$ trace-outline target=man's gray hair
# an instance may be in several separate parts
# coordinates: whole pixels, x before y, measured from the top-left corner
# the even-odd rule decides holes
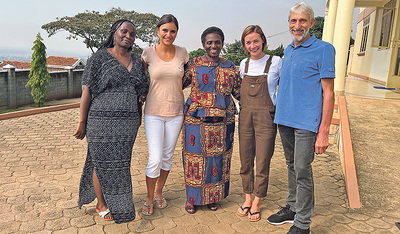
[[[304,2],[298,2],[291,7],[289,11],[289,18],[290,20],[290,16],[294,13],[304,13],[309,15],[311,22],[314,18],[314,12],[311,6],[308,4]]]

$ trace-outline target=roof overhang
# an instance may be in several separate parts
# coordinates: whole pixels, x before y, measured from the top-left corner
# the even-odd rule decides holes
[[[355,7],[373,7],[382,6],[388,2],[390,0],[355,0]],[[327,10],[329,7],[329,2],[332,0],[327,0],[326,3]],[[337,0],[340,1],[342,0]],[[346,1],[348,0],[344,0]]]

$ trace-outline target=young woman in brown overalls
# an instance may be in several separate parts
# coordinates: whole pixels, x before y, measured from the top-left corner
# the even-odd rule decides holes
[[[241,40],[242,45],[246,53],[250,54],[250,58],[244,59],[240,65],[240,73],[242,79],[239,121],[239,140],[241,167],[240,172],[242,180],[243,189],[246,195],[246,199],[242,206],[239,207],[237,213],[241,216],[247,216],[252,221],[258,221],[261,219],[260,208],[260,199],[267,196],[270,163],[274,150],[277,127],[273,122],[275,110],[275,97],[276,89],[279,79],[282,61],[279,57],[267,55],[263,52],[266,44],[266,38],[261,28],[257,25],[251,25],[246,27],[242,35]],[[254,169],[254,161],[256,164]]]

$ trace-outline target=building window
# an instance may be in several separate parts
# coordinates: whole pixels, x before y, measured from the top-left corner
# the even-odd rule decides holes
[[[384,7],[377,7],[376,14],[375,32],[374,37],[374,41],[373,46],[379,47],[386,48],[390,47],[390,40],[393,22],[394,16],[394,9],[396,5],[396,0],[391,0],[391,1],[384,5]]]
[[[367,16],[363,21],[363,32],[361,41],[360,52],[364,52],[366,49],[367,40],[368,36],[369,28],[370,16]]]

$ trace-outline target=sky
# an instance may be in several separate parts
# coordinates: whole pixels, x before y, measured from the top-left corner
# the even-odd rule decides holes
[[[114,7],[118,7],[124,10],[133,10],[140,13],[152,13],[158,16],[168,13],[172,14],[179,20],[179,32],[174,44],[185,47],[188,52],[201,48],[200,35],[208,26],[216,26],[222,29],[225,35],[225,43],[232,43],[236,40],[240,40],[243,29],[250,24],[257,24],[261,26],[266,36],[269,49],[274,49],[282,43],[285,47],[292,41],[288,29],[288,12],[290,8],[297,0],[180,0],[72,0],[66,1],[44,0],[16,0],[12,1],[6,0],[0,0],[0,22],[2,22],[0,29],[0,49],[30,51],[37,33],[40,33],[47,48],[47,55],[87,57],[92,53],[84,44],[82,40],[66,39],[69,34],[64,31],[49,37],[46,31],[41,29],[42,25],[55,21],[57,17],[72,16],[87,10],[103,13]],[[309,0],[307,1],[313,8],[316,16],[324,16],[326,0]],[[141,44],[140,47],[146,47],[146,44]]]

